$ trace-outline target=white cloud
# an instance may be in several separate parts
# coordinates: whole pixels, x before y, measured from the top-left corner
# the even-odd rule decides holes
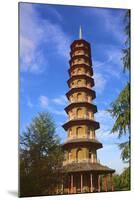
[[[40,18],[39,17],[38,13],[34,6],[36,5],[32,4],[29,4],[21,3],[20,6],[20,57],[21,71],[25,72],[30,71],[28,72],[39,73],[45,70],[48,64],[48,62],[44,52],[44,50],[39,46],[44,45],[44,49],[48,44],[53,48],[53,53],[55,53],[61,56],[66,57],[68,56],[69,48],[70,41],[68,36],[64,32],[61,27],[57,24],[55,24],[48,20]],[[58,12],[53,10],[53,11],[60,19],[60,13],[58,16]],[[51,42],[52,45],[50,45]]]
[[[63,21],[62,15],[56,10],[57,9],[51,6],[48,6],[47,9],[49,12],[50,13],[51,11],[51,15],[52,15],[58,19],[59,21]]]
[[[98,72],[102,74],[104,77],[104,73],[106,78],[107,75],[109,79],[109,74],[111,77],[111,75],[118,79],[120,79],[122,71],[123,71],[123,64],[121,59],[122,55],[121,49],[116,46],[108,45],[97,45],[97,48],[102,48],[105,50],[103,51],[104,57],[106,57],[104,61],[99,61],[101,60],[94,59],[93,62],[95,73]]]
[[[42,38],[40,35],[40,28],[38,25],[37,18],[37,14],[34,9],[32,5],[33,4],[27,4],[24,3],[20,4],[20,59],[21,71],[26,72],[28,71],[34,73],[39,73],[45,70],[47,62],[46,58],[44,56],[39,48],[40,43]]]
[[[123,27],[122,27],[124,11],[123,10],[121,11],[120,9],[120,14],[119,12],[117,16],[118,9],[114,9],[114,15],[112,11],[113,11],[113,9],[105,8],[94,8],[90,11],[92,12],[89,12],[89,9],[84,10],[84,16],[85,14],[90,16],[91,15],[96,19],[93,19],[97,21],[99,19],[100,24],[101,22],[102,30],[106,32],[107,32],[107,34],[111,35],[112,33],[112,35],[116,40],[120,42],[124,41],[125,36],[124,34]]]
[[[66,117],[67,116],[64,110],[61,110],[55,109],[51,107],[49,107],[49,111],[54,114],[59,115],[65,116]]]
[[[113,77],[119,80],[120,78],[121,80],[123,70],[121,58],[121,49],[120,49],[115,46],[111,46],[105,45],[104,44],[103,49],[105,49],[103,53],[106,58],[105,61],[96,60],[98,59],[93,60],[94,72],[95,83],[95,87],[97,91],[97,94],[102,94],[108,81],[109,81],[109,77]]]
[[[117,134],[111,134],[111,131],[114,121],[113,119],[107,111],[103,110],[99,110],[96,114],[95,116],[96,122],[97,120],[100,124],[100,130],[99,128],[96,132],[96,135],[98,139],[99,140],[106,143],[111,143],[115,142],[115,141],[117,138]]]
[[[45,109],[54,114],[59,115],[66,116],[66,114],[64,110],[62,110],[64,109],[60,110],[56,108],[49,104],[52,102],[50,99],[47,99],[49,98],[43,95],[42,94],[39,98],[39,104],[41,108]]]
[[[122,26],[121,27],[123,20],[123,13],[121,13],[117,18],[117,15],[113,15],[111,14],[110,10],[106,9],[104,9],[102,13],[103,18],[105,22],[105,24],[104,22],[107,31],[111,32],[113,36],[115,36],[116,39],[122,42],[123,40],[124,42],[125,37]]]
[[[52,43],[54,48],[54,52],[59,54],[61,56],[68,58],[69,56],[69,46],[71,42],[71,41],[68,36],[64,33],[62,29],[58,24],[54,24],[52,23],[48,20],[43,20],[43,25],[42,23],[43,29],[42,28],[44,40],[45,43],[49,43],[50,45],[50,41]]]
[[[94,76],[95,82],[95,87],[98,94],[101,94],[102,93],[104,89],[106,84],[106,80],[102,74],[101,73],[97,73],[97,71]]]
[[[64,96],[66,95],[61,95],[58,97],[53,99],[52,101],[57,104],[60,105],[66,105],[67,103],[68,102],[66,97]]]
[[[105,124],[108,120],[112,120],[112,118],[109,113],[105,110],[98,110],[97,114],[96,115],[96,119],[99,120],[104,123],[105,121]]]
[[[128,166],[128,164],[125,164],[122,162],[120,153],[122,153],[119,150],[118,146],[115,144],[110,144],[106,145],[103,145],[103,148],[98,151],[98,158],[103,165],[107,165],[109,167],[113,169],[115,169],[117,174],[119,173],[120,174],[123,170],[124,168]]]
[[[99,110],[97,114],[96,115],[96,122],[97,120],[100,124],[100,130],[99,128],[96,132],[96,136],[99,141],[102,142],[103,146],[104,147],[97,151],[98,158],[102,164],[107,165],[107,166],[116,170],[116,173],[121,173],[123,169],[126,165],[125,166],[121,159],[121,152],[117,144],[118,142],[122,142],[122,140],[117,141],[118,134],[117,136],[116,132],[115,134],[110,134],[111,128],[112,130],[113,122],[114,122],[113,119],[107,111],[103,110]]]
[[[48,102],[49,104],[48,98],[45,96],[40,96],[39,98],[40,106],[43,108],[47,108],[48,106]]]

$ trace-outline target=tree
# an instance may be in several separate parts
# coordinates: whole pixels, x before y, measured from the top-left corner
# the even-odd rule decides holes
[[[120,191],[121,190],[121,186],[120,175],[116,174],[113,176],[114,190],[116,191]]]
[[[129,167],[125,169],[120,176],[120,180],[122,189],[125,190],[130,190],[130,167]]]
[[[62,149],[60,143],[60,141],[58,137],[55,133],[55,126],[53,121],[51,117],[48,113],[39,113],[37,117],[34,118],[29,126],[27,126],[26,130],[20,137],[20,197],[29,196],[45,195],[54,194],[56,186],[60,184],[61,182],[61,169],[63,157]]]
[[[128,139],[124,142],[119,144],[119,148],[121,149],[121,157],[124,162],[129,162],[130,160],[130,83],[128,82],[115,101],[111,103],[111,108],[107,110],[110,112],[111,116],[115,118],[115,122],[111,131],[113,133],[118,133],[118,137],[120,138],[124,134],[128,136]],[[124,29],[125,35],[126,33],[125,47],[122,51],[123,55],[122,54],[123,68],[124,73],[127,69],[128,73],[130,69],[130,12],[129,10],[125,13],[124,20],[125,27]]]
[[[113,179],[115,191],[126,190],[130,190],[130,167],[129,167],[125,169],[124,170],[120,175],[117,174],[113,176]]]
[[[126,47],[122,50],[123,54],[122,58],[124,67],[124,71],[128,70],[129,72],[130,68],[130,10],[127,10],[124,17],[124,22],[125,26],[124,31],[126,35],[125,46]]]

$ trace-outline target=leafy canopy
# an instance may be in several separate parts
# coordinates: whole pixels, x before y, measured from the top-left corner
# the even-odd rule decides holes
[[[129,162],[130,160],[130,83],[128,82],[115,101],[111,103],[111,108],[109,109],[108,110],[113,118],[115,118],[115,122],[112,128],[111,132],[113,133],[117,133],[119,138],[124,134],[128,136],[128,140],[124,142],[119,144],[119,148],[121,149],[121,157],[124,162]],[[130,67],[130,10],[127,10],[124,17],[124,32],[126,35],[126,39],[124,43],[125,44],[125,48],[122,51],[123,70],[125,73],[126,69],[129,73]]]
[[[43,195],[54,194],[56,186],[61,182],[61,171],[60,169],[62,165],[63,155],[62,150],[59,139],[55,133],[55,125],[51,117],[48,113],[43,112],[36,115],[38,116],[34,118],[29,126],[27,126],[26,130],[20,137],[20,196],[32,196]]]

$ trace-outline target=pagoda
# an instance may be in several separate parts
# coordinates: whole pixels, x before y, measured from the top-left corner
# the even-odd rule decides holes
[[[97,157],[97,150],[103,147],[101,143],[96,139],[96,135],[95,131],[100,128],[99,122],[95,121],[94,115],[97,111],[97,107],[93,103],[93,101],[96,97],[96,93],[92,88],[94,84],[92,63],[91,52],[91,48],[90,43],[83,39],[82,38],[82,30],[80,26],[79,39],[74,41],[71,45],[70,59],[69,63],[70,67],[68,71],[69,73],[69,79],[67,83],[69,87],[69,91],[66,93],[69,103],[65,110],[68,115],[68,120],[63,126],[68,136],[66,141],[64,142],[63,147],[64,152],[63,171],[64,176],[62,188],[62,194],[82,193],[87,192],[113,191],[113,185],[112,174],[116,171],[99,163]]]

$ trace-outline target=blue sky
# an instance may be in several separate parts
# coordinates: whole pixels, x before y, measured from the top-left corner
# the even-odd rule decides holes
[[[93,67],[94,73],[95,85],[94,89],[97,97],[94,102],[98,108],[98,112],[95,116],[96,120],[100,122],[100,128],[96,133],[97,138],[103,143],[103,149],[98,150],[98,157],[102,163],[116,169],[117,173],[120,173],[125,166],[120,159],[120,151],[116,144],[127,139],[124,137],[119,141],[116,134],[109,134],[114,121],[106,111],[110,104],[117,96],[128,80],[128,75],[123,73],[123,68],[121,58],[121,50],[124,46],[125,36],[123,30],[123,17],[126,10],[120,9],[110,9],[102,8],[65,6],[38,4],[20,3],[20,83],[20,132],[22,132],[36,114],[41,111],[49,111],[55,120],[57,133],[61,138],[62,143],[66,138],[66,133],[61,126],[67,119],[67,116],[64,109],[67,104],[67,100],[65,94],[68,90],[67,82],[69,76],[67,71],[69,67],[69,59],[70,45],[74,40],[78,39],[79,26],[81,25],[83,30],[83,38],[91,43]]]

